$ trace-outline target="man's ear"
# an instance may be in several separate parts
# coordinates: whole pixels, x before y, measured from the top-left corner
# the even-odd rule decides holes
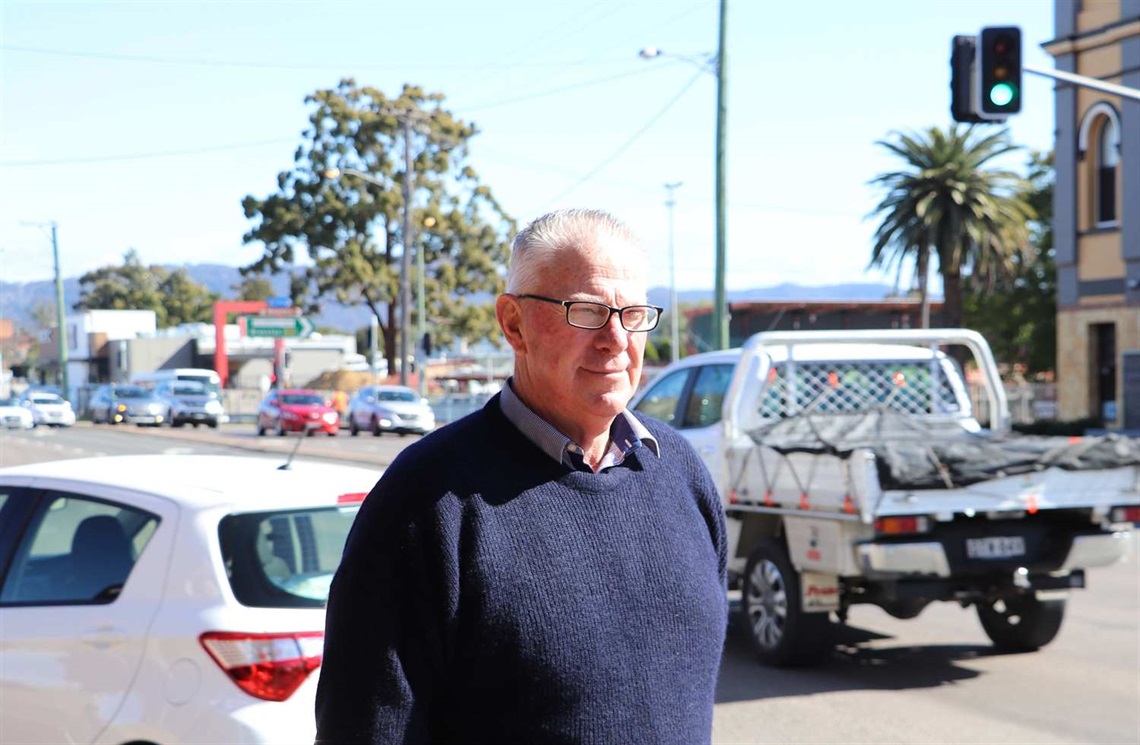
[[[516,298],[506,294],[502,294],[497,298],[495,308],[497,320],[506,340],[516,353],[525,352],[526,345],[523,338],[521,306]]]

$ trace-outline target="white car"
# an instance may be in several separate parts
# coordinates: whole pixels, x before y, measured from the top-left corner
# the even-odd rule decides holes
[[[68,427],[74,425],[77,419],[70,403],[57,394],[43,391],[35,391],[25,396],[25,404],[31,411],[36,425],[59,426]]]
[[[0,399],[0,427],[7,429],[34,429],[35,423],[32,411],[23,405],[15,398]]]
[[[283,460],[228,456],[140,455],[55,461],[0,469],[0,723],[5,743],[311,743],[315,736],[314,697],[323,648],[324,609],[330,582],[358,507],[379,476],[374,469],[299,461],[282,471]]]

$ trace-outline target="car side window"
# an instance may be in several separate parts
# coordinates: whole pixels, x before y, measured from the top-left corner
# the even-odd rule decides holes
[[[708,427],[721,421],[723,401],[733,374],[734,366],[730,364],[712,364],[700,368],[689,397],[681,427],[686,428]]]
[[[0,593],[0,604],[46,604],[111,603],[116,599],[127,581],[133,567],[156,529],[159,519],[156,515],[122,505],[61,493],[49,493],[42,498],[15,553]]]
[[[676,426],[677,410],[678,402],[683,393],[691,372],[690,368],[675,371],[653,383],[650,389],[635,407],[637,411],[654,417],[672,426]]]

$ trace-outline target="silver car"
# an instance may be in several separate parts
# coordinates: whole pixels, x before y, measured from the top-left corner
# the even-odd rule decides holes
[[[140,386],[132,385],[104,385],[99,388],[91,399],[89,406],[92,422],[96,424],[105,423],[109,424],[134,423],[140,426],[160,426],[166,419],[167,404],[152,392]]]
[[[159,384],[155,388],[155,394],[167,404],[166,416],[171,427],[181,427],[187,424],[191,424],[196,427],[203,423],[212,428],[228,421],[223,405],[216,394],[207,389],[203,384],[198,382],[177,380]]]
[[[435,429],[435,415],[428,402],[409,387],[390,385],[379,385],[362,387],[350,401],[347,415],[350,433],[355,437],[361,431],[371,431],[375,437],[385,432],[394,432],[402,436],[411,433],[423,435]]]

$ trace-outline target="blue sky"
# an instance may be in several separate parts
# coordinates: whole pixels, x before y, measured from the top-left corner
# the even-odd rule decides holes
[[[699,62],[716,50],[717,0],[441,0],[345,2],[66,2],[5,0],[0,5],[0,281],[30,281],[53,277],[51,245],[44,230],[23,223],[58,222],[60,263],[66,277],[120,261],[134,247],[144,262],[249,264],[262,254],[258,244],[243,245],[242,198],[273,193],[278,172],[289,169],[306,120],[305,96],[349,76],[394,96],[406,81],[446,95],[444,106],[482,131],[471,143],[470,163],[520,224],[558,206],[603,207],[632,223],[655,256],[652,285],[669,284],[667,182],[679,182],[674,213],[677,285],[680,289],[713,291],[715,78]],[[727,54],[727,287],[732,291],[792,282],[808,285],[895,279],[866,268],[875,222],[866,217],[881,196],[867,182],[896,161],[874,142],[896,131],[949,125],[949,50],[952,35],[1010,23],[1023,27],[1027,65],[1054,66],[1039,46],[1053,35],[1052,1],[1041,0],[729,0]],[[1023,112],[1009,121],[1014,141],[1034,150],[1052,147],[1053,99],[1051,80],[1026,75]],[[649,45],[667,53],[647,62],[637,52]],[[1009,163],[1022,170],[1025,153]]]

